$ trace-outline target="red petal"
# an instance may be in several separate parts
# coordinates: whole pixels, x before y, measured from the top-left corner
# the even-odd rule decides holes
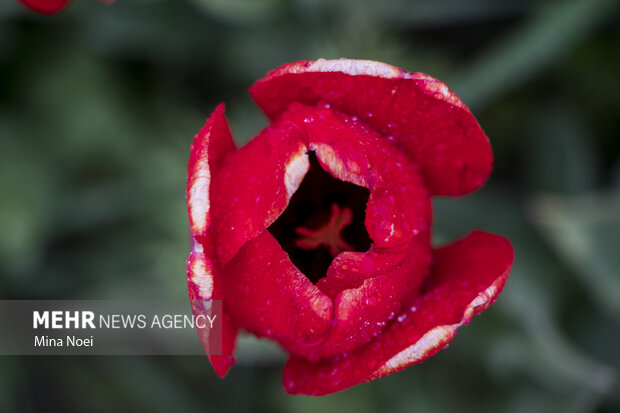
[[[289,350],[298,353],[324,339],[331,326],[333,307],[332,300],[324,294],[304,275],[294,266],[277,241],[268,231],[264,231],[261,235],[246,243],[225,268],[225,273],[223,278],[226,296],[225,304],[241,327],[259,336],[266,336],[276,340]]]
[[[326,341],[319,346],[310,350],[304,357],[313,360],[346,352],[365,344],[384,330],[389,321],[395,317],[401,310],[403,304],[419,293],[423,281],[428,273],[431,255],[429,234],[428,232],[416,238],[406,250],[406,258],[396,267],[392,270],[364,280],[358,288],[352,288],[341,291],[334,301],[335,310],[332,330]]]
[[[287,110],[292,103],[297,102],[312,105],[328,105],[345,113],[356,116],[384,136],[394,138],[420,166],[430,192],[437,195],[461,195],[471,192],[482,185],[491,172],[492,154],[488,140],[469,110],[445,84],[427,75],[420,73],[411,73],[384,63],[369,61],[340,59],[334,60],[303,61],[282,66],[254,84],[250,89],[250,93],[262,109],[271,119],[275,119]]]
[[[59,12],[65,8],[69,4],[70,0],[18,0],[32,10],[44,14],[54,14]]]
[[[202,129],[195,137],[190,150],[190,158],[188,164],[187,199],[190,227],[194,237],[204,237],[210,224],[210,201],[212,190],[210,190],[212,172],[217,169],[225,155],[235,150],[235,147],[228,123],[224,115],[225,105],[219,104]]]
[[[187,198],[188,208],[192,238],[192,251],[187,262],[187,278],[190,300],[223,300],[222,293],[220,271],[211,259],[213,248],[212,232],[210,226],[211,172],[217,168],[225,154],[234,150],[234,145],[230,131],[224,115],[224,105],[219,105],[196,136],[192,145],[188,167]],[[209,356],[214,369],[218,375],[224,376],[235,361],[232,355],[235,345],[237,330],[224,308],[222,319],[222,354]],[[199,336],[205,348],[209,349],[209,338],[204,331],[198,330]],[[198,307],[192,311],[201,311]]]
[[[291,196],[298,187],[309,168],[309,161],[306,153],[306,147],[300,139],[300,135],[295,125],[285,124],[277,124],[267,128],[245,146],[226,157],[213,182],[214,227],[217,244],[216,251],[222,265],[226,264],[246,242],[263,232],[285,209]]]
[[[424,186],[415,166],[393,145],[355,118],[340,114],[333,110],[320,108],[316,109],[306,109],[303,124],[307,132],[308,146],[316,151],[320,164],[335,177],[369,188],[370,192],[365,221],[367,232],[377,247],[386,248],[405,244],[419,233],[430,228],[431,214],[430,197]],[[294,112],[298,124],[299,114]],[[287,114],[283,119],[289,119]]]
[[[387,375],[424,360],[443,348],[453,337],[459,327],[469,322],[472,316],[486,309],[496,298],[501,291],[507,278],[513,259],[512,247],[507,239],[496,235],[476,231],[468,236],[448,246],[436,250],[436,263],[430,279],[432,283],[428,292],[411,303],[411,307],[396,318],[381,335],[365,346],[331,359],[325,359],[315,363],[299,357],[291,357],[284,370],[284,387],[288,393],[322,395],[343,390],[357,384]]]
[[[334,299],[342,290],[353,288],[359,288],[365,279],[388,273],[401,263],[406,256],[408,252],[406,248],[393,248],[385,250],[371,248],[365,252],[343,252],[335,257],[327,271],[327,276],[319,280],[317,284],[318,288]]]
[[[192,312],[196,316],[204,313],[201,305],[204,300],[222,300],[221,276],[215,277],[215,269],[211,261],[204,255],[201,244],[195,243],[187,263],[187,276],[189,295],[192,306]],[[238,329],[232,320],[228,311],[222,311],[222,320],[221,355],[210,354],[214,348],[213,339],[219,339],[209,335],[211,329],[197,329],[199,337],[207,353],[214,370],[220,377],[224,377],[235,362],[233,355]]]

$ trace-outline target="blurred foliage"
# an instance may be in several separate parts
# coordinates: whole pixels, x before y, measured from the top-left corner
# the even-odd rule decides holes
[[[185,296],[184,263],[189,246],[183,183],[190,142],[216,103],[224,101],[239,144],[249,140],[266,122],[247,94],[247,86],[277,65],[300,59],[348,57],[380,60],[443,79],[469,104],[490,138],[496,157],[494,174],[483,189],[465,198],[435,200],[435,241],[440,245],[477,228],[508,235],[515,248],[516,262],[508,283],[497,304],[460,331],[448,350],[406,371],[325,398],[290,397],[279,386],[283,354],[272,343],[243,336],[238,353],[240,362],[225,380],[218,380],[204,357],[0,357],[0,411],[265,411],[524,412],[620,412],[620,351],[620,114],[620,3],[614,0],[516,1],[474,0],[119,0],[112,6],[89,0],[75,0],[69,9],[54,17],[38,16],[13,1],[0,2],[0,287],[3,299],[102,298],[180,298]]]

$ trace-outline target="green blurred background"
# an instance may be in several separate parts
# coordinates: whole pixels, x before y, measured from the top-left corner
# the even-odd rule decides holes
[[[496,170],[484,188],[464,199],[435,199],[434,242],[444,243],[477,228],[506,235],[513,241],[516,259],[507,287],[493,307],[459,332],[447,351],[400,373],[324,398],[287,396],[280,385],[283,355],[274,345],[243,336],[238,353],[239,363],[224,381],[217,378],[204,357],[0,357],[0,411],[286,412],[343,411],[441,412],[620,412],[620,2],[611,0],[513,1],[481,0],[119,0],[112,6],[89,0],[78,0],[57,16],[39,16],[12,0],[0,1],[0,290],[2,299],[185,298],[185,263],[189,241],[184,194],[186,165],[191,140],[217,103],[224,101],[238,144],[246,141],[267,123],[247,94],[247,87],[277,65],[301,59],[349,57],[384,61],[412,71],[423,71],[446,82],[473,111],[492,142]]]

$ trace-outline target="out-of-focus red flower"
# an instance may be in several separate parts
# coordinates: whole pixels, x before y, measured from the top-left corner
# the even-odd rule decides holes
[[[69,4],[71,0],[18,0],[23,4],[32,10],[42,14],[54,14],[58,13],[64,9]],[[112,3],[116,0],[99,0],[97,1],[108,3]]]
[[[425,359],[442,349],[471,317],[487,308],[502,290],[513,261],[513,250],[507,238],[477,231],[443,248],[431,248],[431,195],[461,196],[480,187],[491,172],[492,154],[488,140],[469,110],[445,84],[423,73],[411,73],[380,62],[341,59],[291,63],[278,68],[250,88],[251,95],[272,122],[244,147],[235,148],[222,105],[218,106],[192,144],[188,170],[187,197],[193,244],[187,272],[190,299],[223,299],[223,355],[209,356],[216,373],[223,377],[235,361],[233,355],[238,328],[275,340],[291,354],[284,370],[284,388],[289,393],[323,395],[390,374]]]

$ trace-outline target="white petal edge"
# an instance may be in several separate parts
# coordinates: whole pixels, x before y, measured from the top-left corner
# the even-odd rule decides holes
[[[305,152],[306,148],[303,144],[297,153],[293,155],[287,164],[285,169],[284,182],[287,193],[287,202],[296,191],[301,183],[304,177],[310,168],[309,158]]]
[[[201,299],[210,299],[213,295],[213,267],[210,261],[205,257],[202,245],[198,242],[194,240],[192,251],[190,255],[189,262],[190,278],[191,282],[198,286],[198,293]]]
[[[352,160],[345,159],[344,163],[333,148],[333,147],[327,144],[311,144],[310,149],[315,151],[318,159],[322,167],[339,179],[359,186],[368,188],[369,185],[362,173],[362,167],[365,167]]]
[[[332,60],[319,59],[306,67],[302,65],[295,65],[287,69],[287,73],[328,72],[339,72],[353,76],[360,75],[365,75],[379,77],[389,79],[409,79],[418,80],[417,85],[424,93],[433,98],[444,101],[454,106],[462,109],[466,109],[466,107],[457,95],[449,89],[446,84],[426,74],[418,72],[409,72],[392,65],[381,62],[369,60],[361,60],[341,58]],[[396,88],[391,92],[396,94]]]
[[[301,72],[313,71],[320,72],[340,72],[352,75],[366,75],[387,78],[409,78],[408,73],[394,66],[385,63],[369,60],[342,59],[331,60],[319,59],[306,68],[302,68]]]
[[[201,234],[205,232],[209,224],[209,212],[210,208],[209,191],[211,176],[207,159],[202,159],[195,164],[192,176],[192,183],[189,191],[188,202],[191,217],[192,229],[193,234]]]
[[[395,372],[424,359],[432,352],[443,346],[452,339],[460,326],[469,323],[475,311],[482,306],[481,311],[488,307],[499,293],[499,287],[504,281],[507,274],[503,274],[502,276],[495,280],[493,284],[477,295],[466,308],[461,321],[455,324],[438,326],[425,333],[417,342],[401,351],[392,357],[372,374],[371,379],[379,378]]]

